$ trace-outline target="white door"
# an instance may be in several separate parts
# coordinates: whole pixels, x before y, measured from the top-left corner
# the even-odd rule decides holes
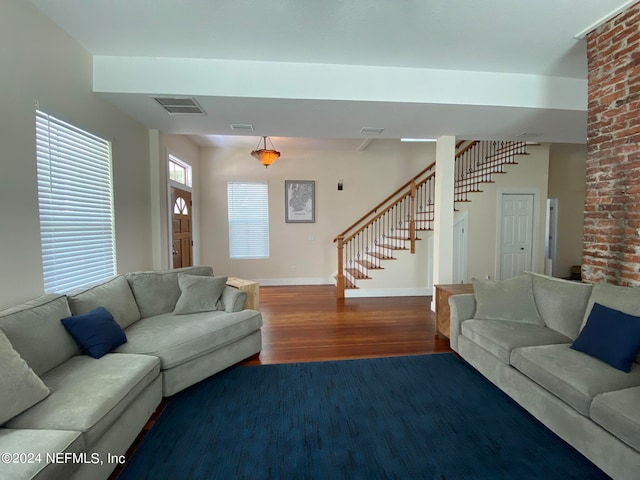
[[[467,228],[467,220],[466,216],[463,216],[454,223],[453,230],[453,283],[465,283],[467,276],[467,236],[466,232]]]
[[[523,271],[532,271],[533,221],[533,210],[534,194],[502,194],[502,202],[500,257],[500,279],[508,279]]]

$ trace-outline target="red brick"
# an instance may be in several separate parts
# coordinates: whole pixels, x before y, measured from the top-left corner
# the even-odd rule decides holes
[[[640,284],[640,161],[640,32],[640,2],[587,35],[588,81],[588,114],[586,186],[585,198],[583,264],[584,278],[590,281],[606,281],[623,284]]]

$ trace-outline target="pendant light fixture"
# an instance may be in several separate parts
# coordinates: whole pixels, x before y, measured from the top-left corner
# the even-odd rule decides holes
[[[258,148],[252,151],[251,155],[259,161],[263,166],[267,167],[276,161],[280,157],[280,152],[276,151],[270,139],[272,149],[267,149],[266,143],[267,135],[262,137],[263,144],[263,148]],[[260,147],[260,140],[259,142],[257,147]]]

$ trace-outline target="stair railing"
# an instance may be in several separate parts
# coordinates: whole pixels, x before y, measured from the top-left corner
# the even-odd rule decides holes
[[[369,270],[381,269],[381,260],[393,259],[393,250],[406,250],[406,242],[410,241],[410,252],[415,254],[415,243],[417,239],[417,231],[432,230],[435,213],[435,161],[403,185],[333,239],[338,251],[338,268],[336,276],[337,298],[344,298],[346,288],[355,288],[356,280],[369,278]],[[505,173],[504,165],[517,163],[515,159],[516,155],[527,155],[525,142],[471,141],[456,144],[454,179],[454,202],[468,202],[468,192],[480,192],[479,184],[493,182],[493,175]]]
[[[428,215],[433,206],[435,164],[434,162],[399,188],[334,238],[338,251],[338,270],[336,276],[338,298],[344,298],[344,289],[352,287],[356,279],[368,278],[368,269],[381,269],[380,260],[392,258],[391,251],[395,249],[404,249],[404,242],[409,239],[411,253],[415,252],[416,229],[426,229],[432,225],[433,219]]]
[[[516,164],[516,155],[526,155],[526,142],[498,141],[473,141],[466,145],[456,154],[454,176],[454,201],[459,202],[469,202],[468,194],[472,192],[480,192],[480,184],[485,183],[493,183],[493,175],[506,173],[504,166],[508,164]]]

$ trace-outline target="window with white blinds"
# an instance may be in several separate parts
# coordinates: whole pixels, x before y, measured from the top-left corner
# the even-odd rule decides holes
[[[227,186],[230,259],[256,259],[269,257],[269,220],[268,197],[268,183],[261,183],[228,182]]]
[[[111,147],[110,143],[47,114],[36,110],[36,149],[40,224],[45,292],[68,292],[78,288],[90,285],[115,275],[115,249],[111,157]]]

